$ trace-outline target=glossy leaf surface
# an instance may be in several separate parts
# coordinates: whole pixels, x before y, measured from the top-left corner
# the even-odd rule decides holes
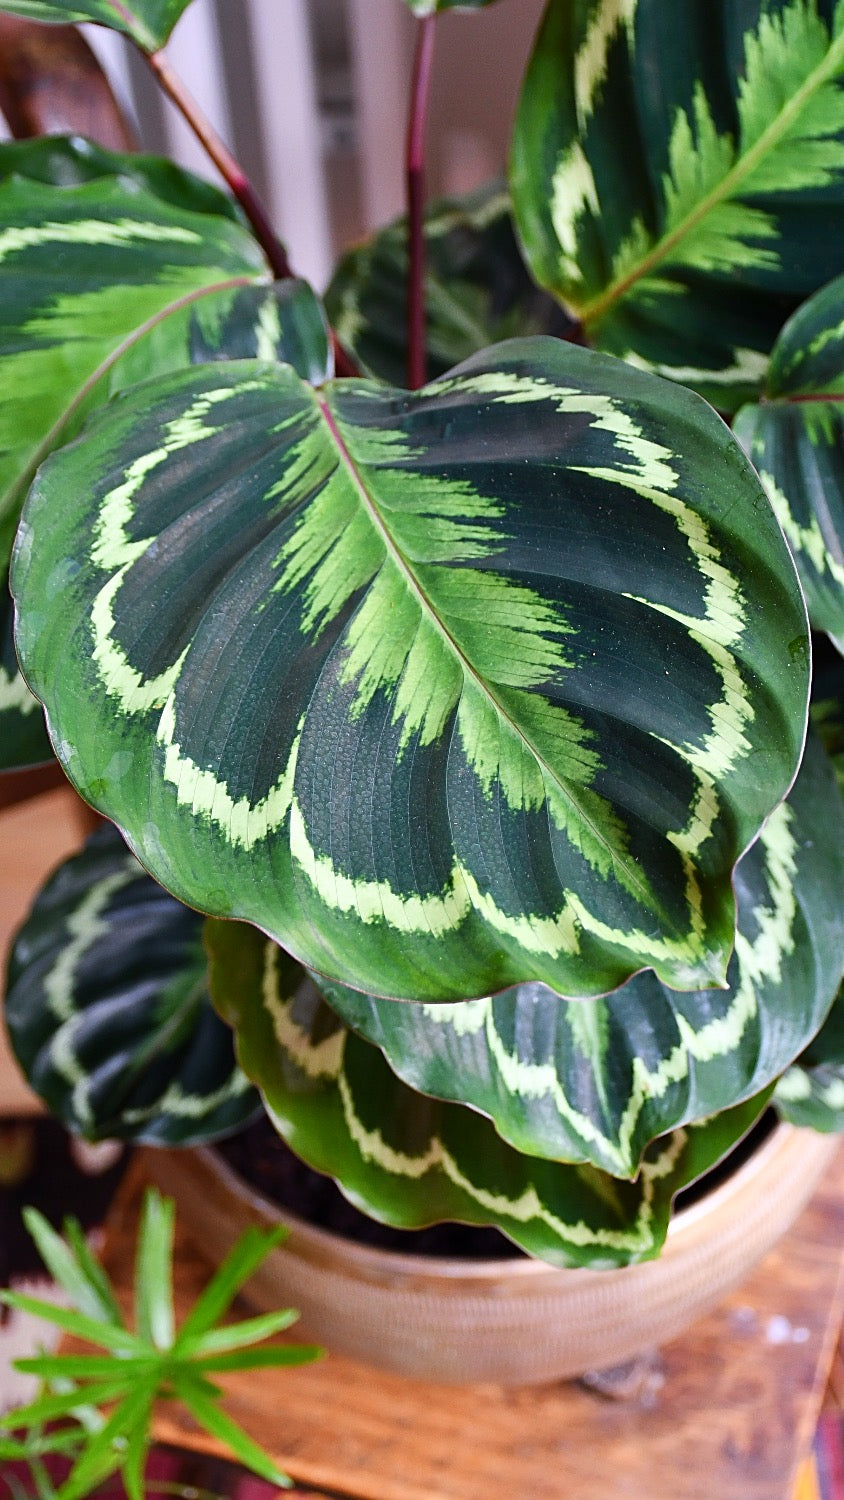
[[[335,1177],[350,1201],[377,1220],[412,1229],[445,1219],[496,1226],[527,1251],[555,1264],[607,1266],[647,1259],[658,1253],[665,1236],[673,1194],[715,1162],[752,1124],[765,1101],[753,1101],[703,1126],[675,1133],[653,1145],[635,1183],[615,1180],[589,1166],[577,1166],[524,1155],[503,1141],[488,1121],[473,1109],[428,1098],[397,1079],[380,1051],[344,1025],[284,952],[250,927],[213,921],[208,924],[212,987],[218,1005],[237,1033],[240,1062],[260,1088],[271,1119],[293,1150],[312,1166]]]
[[[122,353],[146,331],[150,360],[164,343],[164,369],[187,362],[184,347],[191,302],[209,292],[235,289],[268,278],[260,250],[236,220],[224,196],[164,163],[101,152],[85,143],[58,141],[0,149],[0,369],[0,556],[10,545],[20,505],[37,464],[62,438],[72,434],[86,411],[110,394],[105,375]],[[180,315],[179,332],[152,337],[171,313]],[[182,347],[180,357],[166,347],[168,337]]]
[[[202,942],[203,919],[174,900],[141,869],[115,830],[106,825],[89,840],[84,851],[64,864],[44,888],[16,938],[10,960],[5,1016],[12,1044],[25,1075],[53,1113],[73,1131],[92,1139],[112,1137],[181,1146],[228,1133],[254,1116],[260,1103],[235,1062],[231,1032],[217,1017],[208,1000],[207,961]]]
[[[506,338],[543,333],[561,336],[570,323],[556,302],[536,286],[528,272],[515,238],[509,195],[500,184],[493,184],[461,199],[432,205],[425,217],[426,362],[428,377],[433,379],[480,350]],[[401,218],[343,256],[326,294],[326,306],[334,331],[366,372],[399,386],[405,384],[407,368],[407,222]]]
[[[844,972],[844,918],[839,895],[844,886],[844,809],[828,759],[813,740],[789,801],[777,809],[737,870],[738,934],[728,974],[730,989],[681,993],[663,988],[652,974],[638,975],[608,998],[573,1004],[535,983],[468,1006],[413,1006],[375,999],[324,981],[320,986],[333,1009],[352,1027],[383,1050],[393,1071],[421,1092],[471,1105],[491,1118],[499,1134],[523,1152],[568,1160],[585,1159],[616,1175],[634,1174],[649,1143],[677,1126],[715,1114],[771,1085],[820,1028]]]
[[[57,0],[2,0],[0,10],[41,22],[56,23],[94,22],[128,35],[145,51],[153,52],[163,45],[192,0]]]
[[[734,429],[759,473],[796,560],[813,627],[827,631],[840,651],[844,653],[844,279],[842,275],[810,299],[788,322],[773,350],[763,402],[743,408],[737,415]]]
[[[13,608],[11,598],[5,586],[0,586],[0,771],[16,770],[43,763],[53,758],[53,752],[47,735],[40,703],[30,692],[19,671],[13,638]]]
[[[844,269],[844,249],[839,227],[844,191],[844,10],[832,0],[641,0],[550,0],[521,100],[514,142],[512,182],[519,228],[533,273],[578,316],[595,345],[693,386],[724,411],[757,393],[777,331],[796,304]]]
[[[375,993],[456,1001],[536,977],[562,993],[603,993],[647,963],[680,988],[722,979],[733,943],[732,867],[794,775],[804,732],[807,670],[803,607],[790,559],[757,478],[722,422],[694,395],[589,352],[542,338],[502,345],[414,395],[346,379],[314,392],[288,369],[241,363],[182,373],[128,392],[40,471],[19,536],[13,582],[23,612],[17,639],[28,682],[46,700],[57,753],[83,795],[124,827],[147,868],[189,905],[254,921],[320,972]]]

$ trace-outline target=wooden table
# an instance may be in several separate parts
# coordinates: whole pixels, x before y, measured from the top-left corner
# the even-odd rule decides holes
[[[844,1156],[840,1153],[793,1230],[732,1298],[655,1356],[632,1397],[611,1401],[576,1383],[510,1391],[496,1386],[440,1387],[374,1371],[337,1355],[299,1369],[234,1374],[222,1378],[229,1412],[267,1448],[296,1480],[360,1500],[669,1500],[793,1500],[800,1468],[810,1446],[842,1321],[844,1241]],[[109,1221],[104,1259],[127,1295],[141,1177],[137,1169],[127,1180]],[[196,1294],[210,1271],[199,1250],[179,1230],[176,1299],[182,1310]],[[196,1431],[187,1415],[175,1407],[164,1410],[157,1428],[159,1437],[218,1452],[213,1441]]]

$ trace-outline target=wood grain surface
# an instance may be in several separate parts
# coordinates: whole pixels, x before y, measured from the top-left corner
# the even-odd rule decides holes
[[[844,1245],[844,1160],[840,1154],[793,1230],[724,1305],[632,1372],[627,1399],[609,1399],[577,1382],[514,1392],[496,1386],[444,1387],[386,1375],[337,1356],[298,1370],[234,1374],[224,1378],[228,1409],[299,1481],[365,1500],[588,1500],[792,1500],[800,1466],[809,1448],[841,1325]],[[127,1180],[109,1223],[105,1259],[128,1297],[129,1271],[141,1177],[137,1170]],[[179,1231],[177,1304],[184,1309],[209,1274],[201,1252]],[[162,1411],[158,1436],[215,1451],[215,1444],[196,1432],[186,1415],[175,1407]]]

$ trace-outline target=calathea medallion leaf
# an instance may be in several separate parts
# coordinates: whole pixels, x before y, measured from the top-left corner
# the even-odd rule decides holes
[[[16,770],[46,762],[54,757],[47,734],[40,703],[31,693],[19,671],[13,638],[13,605],[7,588],[0,586],[0,771]]]
[[[589,339],[599,347],[693,386],[724,411],[755,397],[764,376],[768,354],[787,313],[844,268],[839,221],[844,198],[844,10],[832,0],[686,0],[680,5],[651,0],[550,0],[522,94],[514,140],[512,182],[517,219],[531,271],[581,319]]]
[[[509,195],[501,183],[491,184],[461,199],[432,204],[425,216],[426,369],[432,379],[480,350],[509,337],[545,333],[561,337],[571,325],[557,302],[538,288],[530,276],[516,242]],[[400,218],[343,256],[326,294],[326,308],[335,332],[365,371],[397,385],[405,384],[407,369],[407,221]]]
[[[87,410],[108,396],[107,372],[126,348],[145,333],[151,336],[168,315],[185,315],[178,332],[152,339],[146,358],[154,362],[156,349],[165,369],[190,360],[184,349],[190,302],[211,291],[226,292],[269,278],[261,252],[247,231],[233,219],[226,198],[203,185],[194,196],[186,173],[69,143],[54,143],[48,151],[6,146],[0,153],[0,167],[7,175],[0,186],[0,555],[7,555],[23,496],[39,461],[77,426]],[[186,185],[186,208],[157,193],[159,181],[169,195]],[[39,180],[51,170],[63,186]]]
[[[213,1011],[208,998],[207,961],[202,939],[203,918],[170,897],[140,867],[115,829],[106,825],[90,838],[83,852],[64,863],[45,886],[15,940],[10,958],[5,1016],[12,1045],[25,1074],[52,1112],[72,1130],[92,1139],[115,1137],[159,1144],[186,1145],[228,1133],[253,1117],[261,1104],[235,1061],[231,1032]]]
[[[827,1133],[844,1132],[844,985],[842,985],[825,1024],[806,1050],[780,1080],[773,1098],[779,1113],[793,1124],[809,1127]]]
[[[164,44],[191,0],[1,0],[0,11],[47,23],[94,22],[128,35],[145,51],[154,52]]]
[[[773,350],[763,401],[740,410],[733,428],[758,471],[793,552],[805,592],[812,625],[829,633],[839,650],[844,654],[844,276],[839,277],[804,304],[785,326]]]
[[[313,391],[289,369],[246,362],[184,372],[135,388],[93,419],[85,435],[42,466],[18,536],[12,586],[20,605],[18,645],[27,681],[47,705],[54,747],[81,793],[123,827],[147,868],[188,905],[256,922],[319,972],[377,994],[448,1000],[476,997],[533,977],[566,994],[602,993],[647,964],[667,983],[688,988],[723,980],[734,937],[733,865],[792,780],[804,736],[807,689],[805,614],[792,562],[755,474],[722,422],[691,393],[579,348],[539,338],[499,346],[414,395],[347,379]]]
[[[391,1068],[404,1082],[427,1094],[471,1105],[491,1118],[499,1135],[529,1155],[590,1162],[615,1175],[634,1176],[648,1144],[677,1126],[712,1115],[769,1087],[821,1026],[844,971],[844,916],[839,895],[844,886],[844,808],[829,760],[812,738],[790,798],[776,810],[734,874],[738,908],[736,948],[728,969],[728,989],[681,993],[663,987],[652,973],[638,975],[609,997],[571,1004],[535,982],[468,1005],[407,1005],[373,998],[325,981],[315,981],[331,1006],[350,1026],[384,1051]]]
[[[207,932],[214,1000],[237,1033],[240,1062],[259,1087],[271,1120],[294,1151],[313,1167],[334,1177],[354,1204],[378,1220],[409,1229],[445,1219],[496,1226],[530,1253],[558,1265],[606,1267],[652,1258],[663,1245],[674,1194],[716,1162],[755,1121],[766,1099],[758,1099],[653,1143],[635,1181],[618,1181],[588,1165],[575,1165],[533,1157],[504,1142],[487,1119],[471,1108],[426,1097],[397,1078],[381,1051],[343,1024],[287,954],[255,930],[242,924],[209,921]]]

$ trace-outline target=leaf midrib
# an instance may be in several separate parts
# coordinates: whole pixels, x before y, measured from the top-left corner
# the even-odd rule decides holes
[[[359,494],[367,514],[382,540],[388,555],[439,634],[445,636],[464,670],[548,776],[585,826],[589,828],[598,844],[606,850],[612,867],[623,866],[627,880],[641,891],[642,906],[652,911],[652,894],[642,880],[634,864],[612,845],[583,808],[572,790],[559,776],[497,697],[486,680],[477,671],[441,618],[407,558],[398,546],[371,497],[340,430],[337,419],[328,404],[317,392],[313,392],[314,401],[320,411],[338,451],[341,461]]]
[[[844,32],[832,43],[823,63],[811,74],[744,156],[740,157],[721,181],[680,224],[663,236],[640,261],[635,267],[590,302],[574,307],[583,324],[597,321],[637,283],[668,257],[678,244],[711,212],[737,193],[742,183],[753,171],[766,154],[777,146],[815,92],[836,76],[844,67]]]

